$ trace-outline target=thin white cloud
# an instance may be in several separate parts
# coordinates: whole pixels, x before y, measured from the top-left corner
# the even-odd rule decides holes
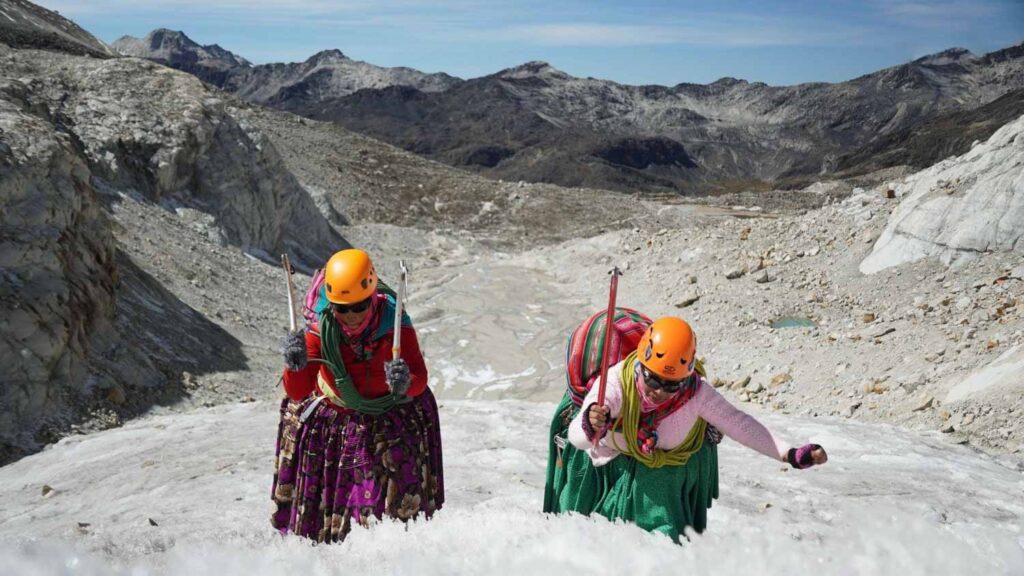
[[[550,45],[649,45],[674,43],[678,41],[678,37],[673,30],[658,26],[640,25],[611,25],[587,23],[547,24],[512,26],[499,30],[496,37],[504,40],[515,41],[522,41],[533,44]],[[480,35],[490,35],[484,32]]]
[[[117,13],[123,11],[137,13],[155,13],[185,11],[201,14],[252,12],[272,12],[277,13],[300,12],[312,15],[327,13],[344,12],[350,10],[369,9],[372,5],[368,3],[337,3],[324,0],[232,0],[213,2],[198,0],[170,0],[150,1],[143,4],[129,0],[42,0],[40,5],[68,16]]]
[[[69,15],[146,15],[149,21],[162,22],[167,14],[239,25],[270,25],[324,29],[397,31],[406,38],[453,43],[516,43],[534,47],[683,45],[713,47],[852,46],[878,42],[880,30],[891,30],[893,25],[917,29],[961,29],[966,26],[977,26],[1014,10],[1011,3],[1024,0],[866,0],[856,8],[857,16],[846,20],[829,17],[820,11],[802,16],[781,16],[777,11],[765,10],[770,16],[733,12],[720,5],[698,3],[686,9],[684,19],[679,8],[665,11],[669,18],[648,14],[628,14],[618,22],[607,9],[602,16],[582,2],[550,3],[534,0],[143,0],[39,0],[43,5]]]
[[[760,20],[756,23],[738,22],[722,24],[613,25],[598,23],[584,23],[544,24],[511,26],[491,31],[480,31],[473,34],[477,38],[488,38],[547,46],[613,46],[678,44],[683,45],[739,47],[768,46],[843,45],[862,43],[868,35],[866,31],[858,28],[833,26],[830,30],[820,27],[813,30],[796,28],[786,23]]]
[[[872,3],[879,14],[886,19],[904,25],[921,28],[959,27],[990,19],[1012,6],[1003,0],[938,0],[934,1],[914,0],[873,0]]]
[[[38,4],[70,16],[88,14],[107,14],[128,11],[135,13],[156,13],[182,11],[198,14],[233,14],[243,18],[258,15],[266,16],[291,15],[309,19],[324,15],[367,14],[422,10],[447,11],[460,11],[484,9],[492,5],[489,0],[445,0],[441,1],[419,0],[220,0],[213,2],[206,0],[148,0],[141,4],[138,0],[40,0]]]

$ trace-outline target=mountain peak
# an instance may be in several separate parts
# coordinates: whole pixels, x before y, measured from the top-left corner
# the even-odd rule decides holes
[[[530,61],[523,64],[503,70],[497,73],[496,76],[501,78],[516,79],[539,77],[569,78],[569,75],[555,68],[548,63],[543,61]]]
[[[739,79],[732,77],[722,77],[710,84],[713,86],[732,86],[742,84],[748,84],[747,80]]]
[[[350,59],[342,53],[339,49],[328,49],[317,52],[308,59],[307,62],[316,64],[329,62],[346,61]]]
[[[176,46],[192,48],[200,46],[191,39],[182,31],[177,31],[164,28],[159,28],[149,33],[145,38],[153,49],[157,49],[161,46]]]
[[[237,66],[248,67],[252,65],[245,59],[215,44],[203,46],[195,42],[183,32],[158,27],[141,39],[125,35],[112,44],[113,48],[122,55],[159,60],[164,63],[189,62],[203,62],[205,66],[212,66],[222,71]],[[211,77],[203,79],[216,84]]]
[[[942,65],[960,62],[966,60],[972,60],[978,57],[965,48],[959,47],[954,47],[916,59],[913,63],[924,65]]]

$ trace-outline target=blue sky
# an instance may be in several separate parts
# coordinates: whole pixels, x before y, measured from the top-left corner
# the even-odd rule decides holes
[[[639,0],[627,2],[564,0],[559,2],[530,0],[227,0],[41,0],[39,5],[59,11],[108,43],[123,35],[142,36],[159,27],[181,30],[200,44],[216,43],[256,63],[302,61],[321,49],[338,48],[350,57],[384,66],[407,66],[430,72],[442,71],[467,79],[533,60],[543,60],[572,75],[596,77],[631,84],[707,83],[724,76],[782,85],[813,81],[838,82],[958,45],[980,54],[1024,41],[1024,0],[821,0],[814,2]]]

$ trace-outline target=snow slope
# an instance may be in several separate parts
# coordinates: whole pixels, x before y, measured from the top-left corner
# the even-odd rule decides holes
[[[917,435],[894,428],[835,421],[763,416],[768,425],[788,441],[812,439],[830,448],[831,461],[824,467],[799,473],[727,441],[721,449],[721,497],[712,510],[709,531],[683,547],[628,525],[573,515],[552,518],[539,512],[546,454],[544,440],[552,404],[509,401],[445,401],[442,410],[448,502],[433,521],[403,525],[387,522],[353,533],[343,545],[317,546],[272,532],[267,521],[277,406],[267,402],[215,407],[181,415],[155,415],[95,435],[70,437],[45,451],[0,469],[0,574],[37,575],[64,574],[342,574],[531,574],[586,570],[591,573],[686,573],[699,568],[721,574],[743,573],[918,574],[1020,574],[1024,569],[1024,476],[964,447],[949,447],[936,435]],[[43,497],[43,484],[54,490]]]

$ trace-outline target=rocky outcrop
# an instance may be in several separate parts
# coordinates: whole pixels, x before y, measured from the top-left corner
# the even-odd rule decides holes
[[[26,85],[9,79],[0,79],[0,231],[0,307],[3,311],[0,323],[0,366],[4,367],[0,391],[0,461],[35,442],[36,430],[59,417],[68,397],[84,393],[90,387],[88,358],[94,352],[108,348],[116,338],[113,328],[116,277],[114,239],[90,182],[90,170],[75,146],[73,137],[37,115]]]
[[[1003,251],[1024,252],[1024,152],[1024,115],[999,130],[986,142],[978,145],[962,156],[944,161],[907,178],[894,187],[896,195],[902,199],[870,254],[860,265],[861,273],[870,274],[886,268],[928,257],[938,257],[947,264],[964,264],[984,253]]]
[[[232,116],[234,103],[205,87],[194,77],[140,60],[116,59],[107,61],[83,60],[68,68],[67,75],[50,84],[41,86],[54,108],[80,140],[84,154],[96,177],[113,189],[135,191],[151,201],[190,206],[214,216],[226,242],[259,253],[276,254],[286,250],[301,261],[317,262],[341,242],[293,176],[282,168],[278,153],[257,130],[249,131]]]
[[[1020,398],[1024,392],[1024,380],[1020,377],[1024,369],[1024,346],[1018,345],[1011,348],[1002,354],[995,360],[989,363],[952,386],[946,396],[943,402],[952,403],[987,394],[1009,393],[1016,398]]]
[[[288,251],[300,265],[316,266],[346,242],[331,228],[310,197],[284,165],[272,143],[248,121],[244,104],[214,91],[190,75],[138,59],[99,59],[49,51],[11,49],[0,43],[0,306],[3,310],[0,326],[0,462],[39,448],[85,419],[102,418],[109,426],[177,393],[181,371],[238,370],[247,363],[238,341],[166,289],[149,262],[132,260],[119,246],[108,211],[129,200],[157,205],[181,218],[204,219],[204,235],[224,246],[235,246],[262,259],[276,261],[276,254]],[[158,242],[146,234],[145,223],[128,223],[143,242]]]
[[[642,170],[652,166],[670,166],[696,168],[696,164],[691,160],[682,144],[667,138],[647,138],[643,139],[627,138],[609,144],[595,151],[595,155],[610,163]]]
[[[57,13],[23,0],[0,0],[0,42],[12,47],[44,49],[100,57],[112,57],[116,53],[105,44],[72,22],[62,17]]]

